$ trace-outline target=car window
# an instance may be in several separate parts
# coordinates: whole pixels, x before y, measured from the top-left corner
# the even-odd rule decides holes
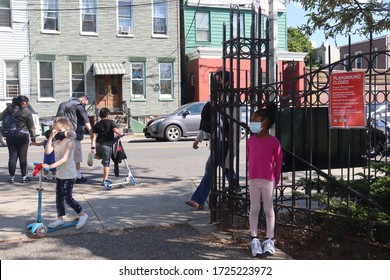
[[[199,104],[194,104],[188,107],[187,110],[193,115],[197,115],[201,114],[202,109],[204,105],[203,103],[197,103]]]

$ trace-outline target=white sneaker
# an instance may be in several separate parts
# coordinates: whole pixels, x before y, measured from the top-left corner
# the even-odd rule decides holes
[[[64,224],[64,221],[60,219],[55,220],[54,222],[52,222],[49,224],[48,225],[49,228],[55,228]]]
[[[88,218],[88,216],[85,212],[85,214],[81,216],[79,216],[79,220],[76,226],[76,229],[79,229],[84,226]]]
[[[87,163],[89,167],[90,165],[90,168],[93,164],[94,157],[94,153],[92,152],[91,151],[88,155],[88,158]]]
[[[267,254],[274,255],[275,253],[274,242],[270,239],[267,239],[267,240],[263,242],[264,252],[265,253],[269,253]]]
[[[262,254],[263,252],[261,246],[260,240],[257,238],[253,238],[251,242],[251,245],[252,255],[255,257]]]

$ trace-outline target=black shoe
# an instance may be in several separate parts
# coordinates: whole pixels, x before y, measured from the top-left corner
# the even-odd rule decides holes
[[[83,177],[79,178],[77,178],[76,181],[76,183],[85,183],[87,180],[87,178]]]
[[[22,183],[30,182],[31,180],[29,177],[25,176],[23,176],[22,179]]]

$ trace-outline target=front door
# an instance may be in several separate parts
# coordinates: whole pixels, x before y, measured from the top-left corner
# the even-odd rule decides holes
[[[122,75],[97,75],[95,79],[96,79],[96,100],[97,108],[101,108],[105,107],[110,109],[113,112],[117,111],[121,111],[122,95]]]

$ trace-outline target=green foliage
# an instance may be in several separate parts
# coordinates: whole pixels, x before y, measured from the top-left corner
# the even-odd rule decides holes
[[[333,38],[337,35],[342,35],[346,36],[350,34],[356,34],[368,36],[371,32],[374,34],[390,29],[389,5],[389,1],[368,1],[346,0],[337,0],[333,1],[323,0],[295,0],[296,2],[300,2],[304,10],[308,12],[308,19],[306,24],[301,27],[301,29],[305,34],[310,36],[317,30],[323,30],[326,38]]]
[[[309,66],[310,60],[310,55],[312,54],[313,50],[311,42],[308,36],[305,36],[301,30],[297,28],[289,27],[287,31],[287,37],[288,51],[293,52],[306,52],[308,53],[305,58],[305,64]]]

